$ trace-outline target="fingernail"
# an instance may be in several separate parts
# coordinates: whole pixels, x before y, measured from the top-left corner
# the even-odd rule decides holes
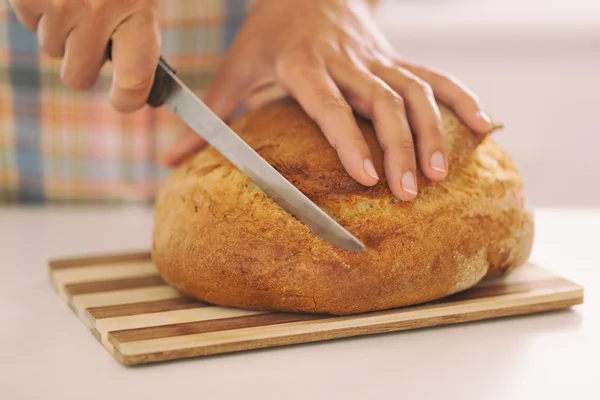
[[[430,164],[431,168],[437,171],[445,173],[446,169],[444,157],[441,152],[437,151],[431,156],[430,160]]]
[[[367,159],[364,160],[364,169],[367,174],[372,177],[378,180],[379,180],[379,177],[371,160],[367,158]]]
[[[408,171],[403,174],[402,181],[402,189],[409,193],[415,195],[417,194],[417,187],[414,176],[412,172]]]
[[[481,111],[478,111],[477,114],[477,118],[486,122],[486,123],[490,128],[492,124],[490,118],[485,112]]]

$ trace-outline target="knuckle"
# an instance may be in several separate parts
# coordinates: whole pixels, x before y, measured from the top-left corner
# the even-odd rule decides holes
[[[354,151],[357,149],[361,149],[362,145],[366,145],[364,137],[355,135],[346,135],[330,139],[330,143],[335,150],[339,152],[346,152],[342,150],[350,150]]]
[[[423,93],[428,96],[433,96],[433,91],[430,85],[427,82],[415,76],[409,78],[407,85],[407,90],[410,92],[418,92]]]
[[[362,145],[363,144],[367,145],[366,144],[364,137],[361,135],[350,135],[348,138],[349,140],[357,143]]]
[[[436,79],[446,86],[450,88],[454,91],[455,95],[454,97],[456,102],[470,102],[474,104],[480,103],[476,94],[473,92],[452,75],[440,72],[434,72]]]
[[[134,102],[130,100],[125,102],[123,99],[116,98],[112,98],[111,103],[112,107],[119,112],[124,113],[132,113],[142,108],[146,104],[142,101],[136,101]]]
[[[24,25],[28,30],[35,32],[37,29],[38,22],[36,18],[29,16],[29,7],[24,1],[20,0],[12,0],[11,7],[14,11],[16,17],[18,21]]]
[[[85,3],[87,3],[88,10],[92,13],[94,13],[106,10],[109,6],[108,1],[104,0],[89,0]],[[68,1],[73,1],[71,0],[65,0]]]
[[[390,140],[384,141],[380,144],[381,150],[385,153],[392,149],[396,151],[400,150],[404,153],[408,153],[410,157],[414,157],[415,151],[414,142],[409,139],[402,139],[398,140]]]
[[[431,78],[429,78],[433,81],[435,81],[447,84],[454,84],[456,83],[456,79],[450,74],[443,71],[432,69],[427,68],[426,70],[428,74],[430,74]]]
[[[77,74],[65,72],[61,72],[61,80],[65,86],[72,90],[84,90],[88,89],[93,85],[95,81],[95,77],[83,75],[84,74]]]
[[[397,147],[400,149],[405,150],[409,150],[413,152],[414,152],[414,142],[411,140],[401,140],[397,142]]]
[[[53,59],[57,59],[61,58],[64,54],[64,42],[59,38],[53,38],[46,25],[40,25],[37,34],[38,42],[38,46],[40,53],[44,54],[49,57]]]
[[[276,67],[277,71],[286,75],[302,75],[307,71],[317,69],[321,67],[322,63],[321,59],[317,56],[315,52],[311,51],[304,52],[303,50],[296,50],[286,53],[277,58],[276,63]]]
[[[281,79],[285,79],[289,74],[289,69],[294,66],[293,65],[286,56],[281,56],[276,59],[275,58],[274,67],[275,75]],[[224,66],[228,66],[230,65],[226,62]]]
[[[301,74],[302,70],[299,66],[298,62],[295,62],[292,56],[288,55],[281,55],[275,62],[275,70],[277,75],[285,79],[288,79],[293,76]]]
[[[319,52],[320,41],[309,38],[305,38],[301,39],[292,40],[291,43],[292,43],[289,47],[290,52],[298,56],[303,57],[315,57]]]
[[[390,105],[398,107],[404,107],[404,101],[398,94],[384,86],[377,84],[373,91],[372,100],[373,104],[383,104]]]
[[[335,41],[329,40],[325,40],[317,38],[314,41],[315,44],[313,45],[316,50],[317,51],[322,54],[326,54],[330,55],[335,54],[342,54],[343,50],[339,43]]]
[[[47,36],[43,30],[38,30],[37,34],[38,44],[39,51],[43,54],[47,55],[51,57],[54,49],[49,40]]]
[[[151,86],[152,86],[154,78],[152,74],[135,72],[128,73],[123,73],[119,75],[120,77],[117,82],[118,89],[133,91],[138,91],[145,90]]]
[[[89,2],[82,2],[78,0],[50,0],[49,8],[51,12],[55,17],[57,19],[66,23],[72,23],[75,18],[80,17],[80,11],[89,9]]]
[[[444,131],[442,126],[440,122],[436,121],[427,121],[424,125],[424,133],[425,131],[428,136],[430,136],[437,141],[441,141],[441,140],[444,135]]]
[[[44,40],[39,43],[40,52],[45,55],[52,59],[59,59],[63,57],[64,53],[60,46],[52,45],[46,40]]]
[[[326,90],[322,90],[318,97],[319,97],[321,113],[325,115],[333,113],[339,115],[347,117],[352,117],[352,109],[344,99],[336,94]]]
[[[476,97],[468,92],[457,86],[454,90],[455,92],[453,96],[448,105],[453,108],[462,107],[467,107],[478,108],[478,101]]]
[[[51,10],[58,11],[60,11],[59,12],[68,8],[74,3],[73,0],[50,0],[50,4],[49,5]]]

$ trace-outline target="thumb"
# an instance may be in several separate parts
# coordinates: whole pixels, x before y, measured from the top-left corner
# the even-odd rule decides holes
[[[250,89],[249,79],[244,73],[243,69],[236,68],[234,65],[243,65],[243,63],[234,63],[226,60],[213,80],[202,100],[219,118],[226,122],[230,119],[233,114],[244,100]],[[159,161],[163,166],[172,167],[179,165],[188,158],[196,153],[206,146],[206,141],[200,136],[202,132],[197,133],[187,128],[174,146],[160,156]]]

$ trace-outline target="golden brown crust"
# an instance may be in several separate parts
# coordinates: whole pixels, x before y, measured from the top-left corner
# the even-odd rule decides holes
[[[431,183],[419,173],[418,180],[420,194],[413,203],[400,202],[393,197],[384,180],[371,188],[361,186],[349,177],[320,131],[295,102],[283,99],[251,112],[234,123],[233,128],[275,168],[369,247],[365,252],[350,252],[332,246],[311,234],[305,226],[278,207],[214,149],[207,149],[176,170],[161,191],[156,203],[153,258],[163,278],[184,294],[219,305],[256,309],[346,314],[391,308],[434,300],[473,286],[483,278],[503,273],[525,262],[530,253],[533,237],[533,218],[525,206],[521,177],[511,158],[488,137],[483,141],[471,132],[448,110],[441,107],[450,153],[450,175],[444,182]],[[382,158],[371,124],[359,118],[360,126],[370,146],[378,173],[383,177]]]

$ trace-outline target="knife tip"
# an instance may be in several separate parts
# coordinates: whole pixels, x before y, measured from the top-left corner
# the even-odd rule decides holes
[[[352,251],[363,251],[367,248],[363,245],[364,244],[355,238],[350,239],[352,240],[346,240],[341,247],[347,250]]]

